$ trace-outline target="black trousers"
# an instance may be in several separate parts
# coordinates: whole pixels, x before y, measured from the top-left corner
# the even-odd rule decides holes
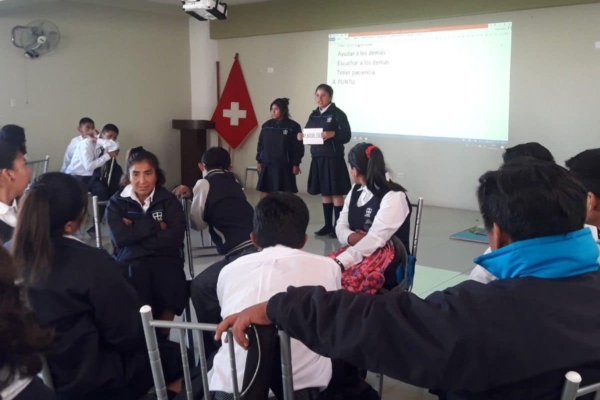
[[[219,275],[222,269],[230,263],[245,255],[254,253],[258,251],[255,247],[251,247],[242,249],[227,256],[223,259],[211,265],[200,274],[194,278],[190,285],[190,296],[196,312],[198,323],[219,324],[222,320],[220,307],[216,289]],[[220,346],[220,342],[214,342],[214,332],[203,332],[204,342],[207,357],[209,357],[217,351]]]
[[[74,175],[72,176],[89,191],[93,196],[97,196],[99,201],[107,201],[109,198],[108,188],[104,183],[100,181],[99,177],[93,175],[91,176],[80,176]]]

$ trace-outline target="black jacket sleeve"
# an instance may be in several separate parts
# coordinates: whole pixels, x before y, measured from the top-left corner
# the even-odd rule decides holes
[[[143,332],[139,311],[142,305],[132,285],[122,275],[116,262],[109,256],[99,252],[99,256],[107,259],[101,263],[102,268],[94,268],[89,294],[90,302],[93,308],[93,316],[99,332],[107,343],[124,352],[131,352],[144,347]]]
[[[303,142],[297,139],[298,133],[302,132],[302,129],[300,125],[293,120],[293,128],[288,136],[288,140],[292,142],[289,143],[290,155],[290,163],[294,166],[299,166],[305,153],[305,148]]]
[[[481,359],[487,355],[479,344],[484,336],[480,333],[483,328],[470,315],[441,296],[433,300],[437,293],[423,300],[411,293],[397,293],[385,295],[370,295],[356,294],[345,291],[326,292],[323,287],[289,287],[287,293],[276,294],[269,302],[267,311],[269,318],[279,327],[317,353],[333,359],[342,359],[354,365],[424,388],[449,390],[462,389],[483,389],[488,381],[477,367],[482,365]]]
[[[348,143],[351,139],[351,128],[347,117],[345,113],[339,109],[336,108],[335,113],[336,118],[338,124],[335,130],[336,134],[333,138],[334,141],[340,144],[344,144]]]
[[[116,244],[118,248],[121,248],[137,244],[150,237],[155,236],[160,229],[160,224],[152,219],[137,220],[130,224],[125,224],[122,218],[128,218],[125,202],[117,199],[118,195],[114,195],[108,202],[106,213],[109,229],[112,242]]]
[[[258,163],[262,163],[261,158],[263,151],[263,140],[264,124],[263,126],[260,133],[257,146],[257,151],[256,160]]]
[[[164,202],[166,211],[163,222],[167,225],[167,229],[163,230],[159,228],[157,232],[152,236],[148,237],[142,241],[142,245],[146,248],[160,249],[178,247],[183,246],[186,227],[186,220],[182,205],[181,204],[174,195]]]

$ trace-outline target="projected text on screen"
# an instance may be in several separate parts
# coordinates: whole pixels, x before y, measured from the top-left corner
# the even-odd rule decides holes
[[[335,99],[348,116],[354,133],[372,135],[400,135],[409,137],[496,142],[508,142],[512,22],[409,30],[336,34],[329,34],[328,82],[335,89]]]

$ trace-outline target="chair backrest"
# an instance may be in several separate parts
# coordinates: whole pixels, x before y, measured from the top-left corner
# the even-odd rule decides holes
[[[48,155],[43,159],[30,161],[25,163],[30,168],[32,172],[31,177],[31,181],[32,181],[37,177],[47,172],[48,172],[50,156]]]
[[[186,225],[185,246],[188,264],[190,276],[191,279],[194,279],[194,270],[193,266],[194,266],[191,237],[191,232],[189,214],[189,207],[187,199],[182,198],[181,201],[184,212],[186,219]]]
[[[99,201],[98,196],[92,196],[93,219],[95,231],[96,247],[99,249],[103,249],[102,240],[102,236],[101,225],[102,217],[99,210],[101,205],[107,205],[109,201]]]
[[[161,328],[178,329],[184,374],[185,390],[188,400],[193,400],[193,394],[189,366],[185,337],[185,330],[206,331],[216,331],[217,325],[196,323],[176,322],[153,320],[151,306],[143,306],[140,311],[148,350],[157,399],[162,400],[167,400],[167,391],[158,348],[158,345],[155,328]],[[280,343],[284,400],[293,400],[293,381],[291,359],[291,346],[289,337],[286,333],[279,331]],[[250,398],[248,391],[252,389],[253,383],[259,372],[261,361],[258,362],[256,372],[251,375],[251,379],[246,378],[248,371],[246,371],[244,382],[245,392],[240,392],[237,375],[234,345],[234,340],[231,330],[227,332],[232,378],[234,399]],[[198,334],[199,344],[201,375],[205,400],[211,398],[208,382],[208,365],[204,349],[203,336]],[[260,343],[257,332],[256,343]],[[259,348],[258,353],[260,358],[261,351]]]
[[[103,182],[109,187],[111,182],[114,166],[116,162],[116,158],[112,158],[109,162],[104,164],[101,168],[100,179]]]
[[[419,197],[417,204],[411,204],[412,208],[416,208],[415,218],[415,222],[412,242],[411,255],[416,258],[417,256],[420,232],[420,227],[422,218],[423,204],[423,198]]]
[[[582,381],[581,375],[578,373],[573,371],[569,371],[565,376],[565,382],[562,395],[560,400],[574,400],[585,395],[595,392],[594,400],[600,400],[600,383],[599,383],[579,388]]]

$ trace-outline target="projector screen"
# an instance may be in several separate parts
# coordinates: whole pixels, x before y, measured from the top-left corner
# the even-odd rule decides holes
[[[328,52],[328,83],[334,87],[334,97],[348,116],[354,135],[398,135],[406,137],[493,143],[506,143],[508,139],[512,22],[409,30],[358,33],[330,34]]]

